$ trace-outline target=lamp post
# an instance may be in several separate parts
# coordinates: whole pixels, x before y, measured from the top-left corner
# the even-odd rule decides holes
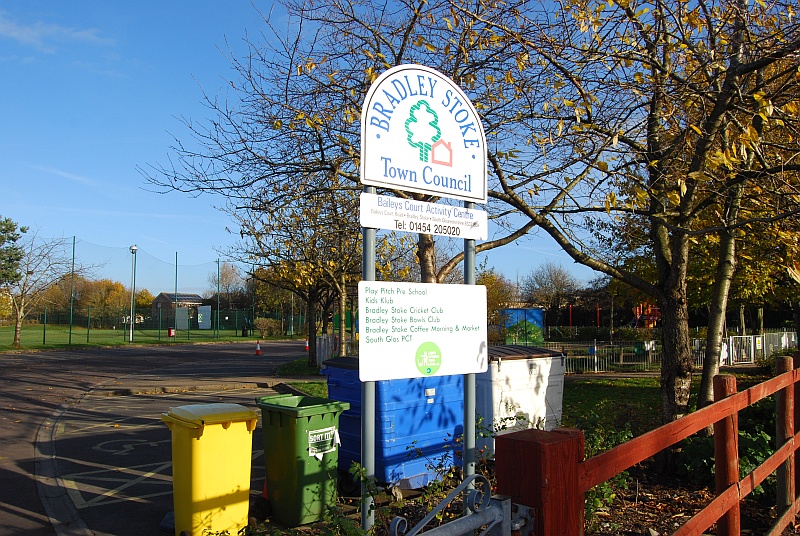
[[[133,343],[133,337],[135,317],[135,281],[136,259],[136,252],[138,248],[135,244],[129,248],[132,255],[132,272],[131,293],[130,314],[129,343]]]

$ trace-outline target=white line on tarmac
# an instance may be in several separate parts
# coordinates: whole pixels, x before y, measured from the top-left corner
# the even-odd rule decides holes
[[[81,509],[127,501],[143,502],[142,499],[172,494],[172,482],[170,477],[161,473],[166,469],[172,466],[172,462],[158,464],[148,464],[130,468],[108,468],[101,470],[70,474],[62,476],[62,480],[70,495],[77,509]],[[129,488],[145,481],[152,485],[169,485],[169,490],[160,492],[115,498]],[[90,480],[99,483],[123,484],[105,491],[95,485],[90,484]],[[88,493],[97,494],[94,498],[86,500],[80,488],[88,490],[94,489],[99,491]],[[135,475],[135,478],[121,478],[120,475]],[[138,471],[139,468],[153,468],[148,471]]]

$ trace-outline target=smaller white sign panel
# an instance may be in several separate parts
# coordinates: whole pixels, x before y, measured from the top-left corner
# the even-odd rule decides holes
[[[197,311],[198,309],[198,325],[199,329],[204,330],[208,330],[212,327],[211,323],[212,317],[211,308],[210,304],[205,306],[198,306]]]
[[[429,234],[479,240],[486,240],[488,236],[488,219],[485,211],[400,198],[389,196],[366,193],[360,195],[360,223],[362,227],[383,229],[407,232]]]
[[[185,330],[189,329],[189,312],[188,308],[184,307],[177,307],[175,310],[175,328],[179,330]]]
[[[359,286],[359,377],[362,382],[486,372],[488,363],[487,338],[486,287],[477,285],[455,285],[360,281]]]

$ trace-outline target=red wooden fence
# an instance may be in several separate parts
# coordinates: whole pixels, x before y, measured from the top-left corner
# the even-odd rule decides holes
[[[714,378],[715,403],[633,439],[597,456],[584,460],[584,440],[582,431],[571,429],[557,429],[553,431],[529,430],[500,435],[495,440],[497,492],[511,497],[513,502],[533,508],[535,512],[535,535],[579,536],[583,534],[584,493],[602,482],[713,424],[715,432],[716,498],[675,532],[679,536],[699,535],[716,522],[718,536],[731,536],[740,534],[739,502],[773,472],[778,474],[778,519],[767,535],[778,535],[794,520],[800,509],[797,491],[800,487],[800,472],[796,472],[796,451],[800,444],[794,429],[800,428],[800,395],[800,358],[780,357],[778,361],[776,377],[737,394],[735,376],[721,375]],[[738,438],[738,411],[762,399],[777,393],[777,417],[776,452],[749,474],[739,481]]]

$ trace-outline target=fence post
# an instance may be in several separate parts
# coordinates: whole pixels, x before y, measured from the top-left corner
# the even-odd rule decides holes
[[[795,402],[793,410],[794,422],[794,430],[800,429],[800,404],[796,403],[800,400],[800,383],[794,383],[794,402]],[[795,494],[797,494],[800,489],[800,471],[797,470],[800,454],[799,456],[796,450],[793,456],[795,465]],[[793,357],[793,364],[794,368],[800,368],[800,352],[795,351]]]
[[[795,435],[794,420],[794,384],[776,393],[777,406],[776,411],[776,447],[779,448]],[[795,471],[794,456],[790,456],[777,470],[777,502],[778,514],[782,513],[793,504],[795,496]],[[793,370],[793,359],[789,356],[779,356],[776,360],[776,376]]]
[[[551,432],[533,429],[529,429],[516,432],[498,435],[495,439],[495,466],[497,481],[497,493],[509,496],[513,502],[535,509],[534,533],[538,535],[583,536],[584,520],[584,494],[579,492],[579,463],[584,459],[584,435],[579,429],[556,429]]]
[[[716,493],[720,494],[729,487],[738,483],[739,479],[738,436],[738,412],[714,423],[714,440]],[[717,536],[738,536],[740,532],[740,509],[738,500],[717,522]],[[719,401],[736,393],[736,379],[734,375],[723,374],[715,376],[713,380],[714,400]]]

